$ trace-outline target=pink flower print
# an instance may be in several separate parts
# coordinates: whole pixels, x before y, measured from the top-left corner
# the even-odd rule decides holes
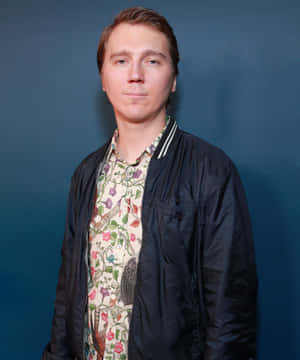
[[[142,171],[140,169],[136,169],[133,174],[133,178],[137,178],[141,175]]]
[[[110,188],[109,193],[112,197],[113,196],[116,194],[116,189],[117,188],[114,187]]]
[[[114,337],[114,333],[110,330],[112,329],[110,329],[106,336],[108,340],[110,340],[111,341]]]
[[[91,267],[91,276],[93,277],[95,273],[95,268],[93,267]]]
[[[110,306],[113,307],[116,303],[117,299],[116,298],[114,299],[110,299]]]
[[[109,321],[108,320],[108,314],[104,312],[102,312],[101,315],[101,319],[105,322]]]
[[[93,259],[97,259],[97,252],[96,251],[92,251],[92,257]]]
[[[139,226],[140,222],[138,219],[135,219],[130,225],[130,226],[135,227],[135,228]]]
[[[102,236],[104,241],[109,241],[111,237],[110,233],[108,232],[103,232]]]
[[[115,351],[117,353],[121,353],[123,350],[123,346],[121,342],[119,342],[115,344],[114,352]]]
[[[136,238],[135,234],[131,233],[130,236],[130,241],[132,241],[132,242],[136,240]]]
[[[134,204],[132,204],[133,209],[133,213],[136,214],[137,214],[138,210],[138,207]]]
[[[89,294],[89,298],[92,300],[94,300],[96,296],[96,290],[95,289]]]
[[[111,209],[112,205],[112,200],[110,198],[106,198],[108,199],[104,202],[106,207],[109,209]]]
[[[127,205],[128,203],[127,209],[128,213],[130,213],[131,199],[129,198],[130,199],[126,199]]]
[[[89,360],[92,360],[93,359],[93,355],[94,354],[90,353],[89,358]]]

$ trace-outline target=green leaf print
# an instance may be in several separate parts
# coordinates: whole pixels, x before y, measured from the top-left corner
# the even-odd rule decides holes
[[[122,169],[123,169],[125,168],[126,167],[121,164],[118,164],[118,166]]]
[[[126,355],[125,354],[121,354],[120,356],[120,360],[126,360]]]
[[[118,278],[119,272],[118,270],[114,270],[113,273],[113,277],[117,282]]]
[[[89,307],[91,311],[96,309],[96,306],[94,304],[90,304]]]
[[[120,329],[117,329],[116,332],[116,338],[118,341],[119,337]]]
[[[122,222],[125,224],[127,224],[128,220],[128,213],[126,213],[122,219]]]
[[[113,270],[112,266],[107,266],[109,267],[106,267],[104,271],[108,273],[112,273],[113,271]]]
[[[112,232],[111,234],[111,238],[115,240],[117,237],[117,233],[116,232]]]
[[[99,258],[96,262],[95,267],[98,267],[100,263],[99,260]]]
[[[114,229],[115,228],[119,225],[118,224],[115,220],[112,220],[110,223],[110,228]]]
[[[126,341],[126,340],[128,336],[128,334],[126,330],[122,330],[121,335],[121,340]]]
[[[138,199],[141,195],[141,191],[138,189],[136,192],[135,199]]]
[[[100,215],[102,215],[104,211],[104,207],[102,206],[101,205],[98,209]]]

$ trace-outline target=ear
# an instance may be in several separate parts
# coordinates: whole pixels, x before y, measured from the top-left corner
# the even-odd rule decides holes
[[[171,92],[175,92],[176,90],[176,77],[175,75],[173,82]]]

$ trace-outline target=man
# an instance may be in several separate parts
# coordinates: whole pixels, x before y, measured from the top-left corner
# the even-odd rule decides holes
[[[174,119],[166,114],[169,95],[176,90],[179,57],[176,39],[170,26],[164,18],[151,10],[137,7],[124,10],[102,34],[98,50],[98,64],[103,89],[112,105],[118,128],[109,142],[83,160],[73,175],[69,197],[65,235],[62,250],[62,260],[57,289],[51,339],[43,354],[43,360],[81,359],[96,360],[128,359],[133,360],[192,360],[249,360],[255,358],[256,312],[257,282],[251,228],[244,191],[237,171],[231,160],[219,149],[194,136],[179,129]]]

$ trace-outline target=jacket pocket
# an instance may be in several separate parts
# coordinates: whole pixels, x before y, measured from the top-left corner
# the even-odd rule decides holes
[[[151,205],[154,207],[157,214],[161,241],[161,247],[164,261],[168,264],[176,264],[181,267],[183,266],[185,271],[191,271],[194,238],[193,237],[195,224],[197,223],[196,218],[196,208],[194,202],[190,201],[183,201],[177,200],[169,201],[156,201]]]

